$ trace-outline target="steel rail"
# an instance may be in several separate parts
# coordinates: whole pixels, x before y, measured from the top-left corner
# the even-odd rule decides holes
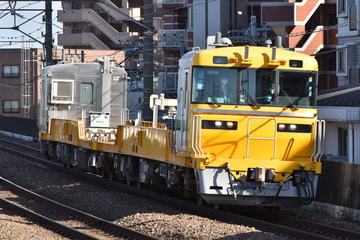
[[[4,208],[8,210],[10,209],[10,210],[19,214],[33,221],[41,223],[41,226],[50,229],[55,232],[61,235],[65,235],[69,236],[69,235],[75,238],[87,240],[94,240],[99,239],[86,234],[81,232],[75,229],[62,224],[55,221],[44,216],[13,203],[3,198],[0,198],[0,205]]]
[[[76,216],[77,219],[81,219],[82,222],[96,223],[97,229],[106,229],[107,233],[124,236],[123,239],[155,240],[159,239],[151,236],[128,228],[97,217],[93,215],[83,212],[60,203],[40,195],[22,187],[0,176],[0,184],[4,185],[9,188],[14,190],[19,193],[27,196],[33,200],[36,200],[44,203],[62,211],[66,211],[70,216]],[[55,228],[61,232],[65,232],[70,234],[75,237],[79,237],[81,239],[97,239],[97,238],[77,230],[71,227],[66,226],[33,211],[28,210],[25,208],[17,205],[10,202],[5,199],[1,198],[1,202],[6,206],[21,212],[26,215],[40,222]]]

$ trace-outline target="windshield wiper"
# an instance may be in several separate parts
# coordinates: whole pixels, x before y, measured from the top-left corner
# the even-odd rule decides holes
[[[290,106],[289,104],[288,107],[291,106],[291,108],[292,108],[296,110],[298,109],[298,108],[295,104],[290,98],[288,93],[284,90],[281,90],[281,91],[289,102],[290,102]]]
[[[217,102],[215,98],[211,92],[209,91],[211,90],[205,89],[204,89],[208,95],[211,99],[212,100],[211,104],[218,106],[216,107],[221,107],[221,104]],[[207,103],[209,103],[208,101]]]
[[[243,90],[252,103],[256,108],[260,108],[260,105],[256,100],[246,88],[243,88]]]

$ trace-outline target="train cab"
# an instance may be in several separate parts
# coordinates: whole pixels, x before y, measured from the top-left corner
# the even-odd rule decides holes
[[[264,200],[259,200],[259,204],[267,202],[273,195],[288,200],[288,196],[297,195],[298,190],[304,194],[304,203],[314,196],[316,189],[309,191],[316,185],[317,177],[321,172],[318,147],[323,137],[318,130],[323,128],[323,123],[317,120],[316,99],[318,66],[315,59],[306,55],[275,48],[253,47],[229,47],[188,53],[180,60],[176,138],[176,146],[179,151],[190,152],[194,158],[203,159],[196,172],[200,195],[208,202],[214,203],[227,202],[232,205],[242,201],[235,196],[244,196],[242,204],[252,204],[256,195],[261,195]],[[310,176],[299,180],[294,180],[298,171]],[[300,182],[307,182],[307,189],[299,189]]]

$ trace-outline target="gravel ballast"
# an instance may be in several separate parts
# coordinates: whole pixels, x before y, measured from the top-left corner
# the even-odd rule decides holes
[[[189,213],[146,199],[134,196],[117,191],[105,190],[97,186],[92,185],[80,180],[75,176],[58,172],[50,171],[50,169],[39,164],[35,164],[10,155],[4,152],[0,152],[1,156],[0,165],[0,176],[32,190],[40,194],[70,206],[119,224],[162,239],[197,239],[201,240],[220,239],[285,239],[270,233],[264,233],[257,229],[246,226],[226,223],[206,218]],[[0,224],[0,235],[1,239],[66,239],[49,231],[34,223],[21,217],[8,215],[6,211],[1,208],[0,215],[1,219]]]

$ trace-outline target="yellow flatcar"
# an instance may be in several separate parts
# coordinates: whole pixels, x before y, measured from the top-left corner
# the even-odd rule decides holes
[[[112,178],[116,177],[130,183],[158,185],[178,190],[197,197],[199,203],[206,202],[217,206],[222,204],[260,206],[292,206],[311,203],[315,196],[318,177],[321,172],[321,157],[323,146],[325,122],[317,120],[316,100],[318,64],[313,57],[283,49],[247,46],[239,46],[187,52],[179,61],[178,88],[177,99],[165,99],[162,94],[150,96],[150,106],[154,112],[153,122],[146,122],[139,119],[132,120],[128,118],[126,90],[127,86],[126,73],[119,68],[103,64],[73,64],[47,67],[44,71],[41,109],[39,119],[40,138],[43,153],[68,165],[77,166]],[[167,124],[158,123],[158,109],[168,109]]]

